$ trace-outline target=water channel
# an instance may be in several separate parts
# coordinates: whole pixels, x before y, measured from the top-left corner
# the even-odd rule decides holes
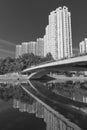
[[[20,130],[18,129],[25,130],[78,130],[87,130],[87,83],[81,82],[74,82],[70,81],[62,83],[60,83],[56,80],[51,80],[53,81],[32,81],[28,83],[19,83],[15,85],[9,84],[0,84],[0,130]],[[29,88],[32,86],[31,85],[36,88],[39,92],[40,93],[35,95],[38,97],[46,103],[53,109],[58,112],[58,115],[55,115],[42,104],[37,101],[22,88]]]

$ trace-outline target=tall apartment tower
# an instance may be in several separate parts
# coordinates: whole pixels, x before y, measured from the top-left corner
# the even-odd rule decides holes
[[[68,12],[68,8],[64,6],[63,8],[61,7],[58,8],[50,13],[49,18],[49,22],[45,30],[44,43],[44,53],[46,56],[46,53],[51,52],[52,55],[55,60],[65,58],[71,57],[73,55],[72,52],[72,40],[71,25],[71,14],[72,13]]]
[[[49,33],[50,35],[49,30],[50,32],[49,27],[49,25],[47,25],[45,29],[46,34],[45,34],[43,39],[44,41],[44,55],[45,57],[47,53],[49,53],[51,48],[50,44],[50,40]]]
[[[23,42],[22,45],[22,54],[24,54],[28,53],[28,42]]]
[[[58,7],[60,8],[56,9],[57,19],[57,49],[58,53],[57,56],[58,54],[58,59],[60,59],[64,57],[64,38],[63,40],[64,36],[64,27],[63,29],[64,24],[63,21],[64,23],[63,12],[62,7]]]
[[[87,53],[87,38],[85,38],[84,41],[80,42],[79,45],[79,50],[80,54],[84,54]]]
[[[15,58],[19,58],[17,57],[21,56],[21,52],[22,46],[20,45],[16,45],[16,49]]]
[[[85,44],[86,54],[87,52],[87,38],[84,39]]]
[[[36,55],[36,42],[34,41],[30,41],[32,42],[28,42],[28,53],[34,53],[32,54]]]
[[[36,44],[36,55],[39,56],[43,57],[44,55],[44,42],[43,38],[38,38]]]
[[[56,11],[52,11],[49,16],[49,43],[51,54],[52,54],[54,59],[58,59],[57,48],[57,21],[56,17],[57,19],[56,15]],[[51,45],[51,46],[50,47],[50,45]]]

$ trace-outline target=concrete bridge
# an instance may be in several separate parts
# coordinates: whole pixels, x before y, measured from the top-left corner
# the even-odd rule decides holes
[[[30,78],[32,79],[39,78],[44,75],[50,72],[63,71],[87,71],[87,55],[83,55],[85,56],[80,56],[66,59],[62,60],[53,61],[40,64],[33,66],[30,67],[22,71],[21,73],[25,74],[26,73],[31,76],[29,76],[29,80]]]

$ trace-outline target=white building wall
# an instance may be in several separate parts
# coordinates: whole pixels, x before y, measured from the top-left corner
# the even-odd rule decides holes
[[[22,54],[28,53],[28,43],[27,42],[23,42],[22,45]]]
[[[81,41],[79,45],[80,49],[80,53],[83,54],[85,53],[85,42],[83,40],[82,43]]]
[[[46,48],[47,42],[47,37],[45,33],[43,40],[44,38],[44,56],[46,56],[47,52],[47,46]]]
[[[79,48],[80,54],[84,54],[87,53],[87,38],[85,38],[84,41],[80,42],[79,44]]]
[[[35,56],[36,54],[36,42],[32,42],[32,52]]]
[[[69,51],[69,37],[68,24],[68,13],[67,15],[68,12],[67,7],[64,6],[63,9],[63,21],[64,35],[64,57],[68,57]]]
[[[32,41],[30,42],[28,42],[28,53],[33,53],[35,56],[36,52],[36,42]]]
[[[39,56],[43,57],[44,55],[44,39],[42,38],[38,38],[36,44],[36,53],[37,51],[36,55]]]
[[[87,38],[84,39],[85,45],[85,51],[87,54]]]
[[[86,42],[82,41],[82,50],[84,54],[85,52],[86,47],[85,49],[85,43]]]
[[[22,52],[21,54],[22,50],[21,51],[22,47],[21,45],[16,45],[16,51],[15,58],[19,58],[17,57],[21,56]]]
[[[58,47],[57,45],[58,51],[58,59],[64,58],[63,57],[63,27],[62,23],[63,21],[62,12],[62,8],[60,7],[56,10],[57,14],[57,43]]]
[[[79,51],[81,54],[82,50],[81,41],[79,44]]]
[[[50,51],[51,47],[50,44],[50,40],[49,36],[50,34],[49,29],[49,25],[47,25],[45,29],[45,34],[43,40],[44,38],[44,55],[45,57],[47,53],[52,52]]]
[[[51,42],[49,37],[50,35],[49,25],[47,25],[46,30],[46,36],[47,44],[46,42],[47,53],[49,53],[51,48],[50,43]]]
[[[57,55],[58,57],[57,52],[57,45],[56,32],[57,34],[56,25],[57,27],[56,23],[57,19],[56,18],[56,12],[54,11],[52,11],[49,16],[49,26],[50,30],[49,28],[50,32],[50,36],[49,34],[50,42],[50,51],[54,59],[58,59],[58,58]]]
[[[69,50],[70,54],[69,53],[70,57],[73,56],[73,52],[72,49],[73,51],[72,46],[72,35],[71,22],[71,14],[72,13],[68,12],[68,19],[69,31],[69,44],[70,50],[69,48],[70,52]]]

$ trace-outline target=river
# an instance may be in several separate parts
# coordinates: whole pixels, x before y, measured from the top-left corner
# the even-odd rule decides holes
[[[87,130],[87,97],[86,82],[85,84],[79,83],[74,83],[70,82],[61,84],[56,81],[31,81],[30,84],[21,84],[15,85],[1,84],[0,87],[0,130],[20,130],[18,129],[25,130],[46,130],[50,129],[54,130],[54,127],[52,126],[47,125],[46,118],[44,115],[43,111],[45,111],[46,113],[50,113],[48,111],[46,112],[45,108],[45,107],[40,104],[22,89],[21,86],[25,87],[26,89],[26,86],[29,87],[32,85],[36,88],[34,89],[38,89],[40,94],[44,95],[43,86],[46,93],[45,94],[46,98],[38,96],[45,102],[49,104],[47,105],[51,105],[52,109],[54,109],[59,112],[59,117],[61,114],[64,118],[64,120],[68,120],[69,121],[78,127],[79,130]],[[62,97],[61,100],[60,101],[58,96],[60,96],[60,98],[62,94],[63,98],[67,98],[63,103]],[[61,129],[59,123],[59,130],[60,130],[67,129],[65,125],[64,124],[62,129]],[[56,101],[57,103],[56,104],[53,102],[51,103],[51,99],[53,101],[54,101],[55,97],[57,99]],[[67,105],[68,106],[70,106],[72,102],[72,107],[68,109]],[[63,105],[67,106],[65,107],[67,108],[62,108]],[[52,96],[50,93],[48,92],[52,92]],[[51,96],[51,98],[50,102],[49,99]],[[53,96],[54,93],[54,98],[52,98]],[[76,107],[75,109],[74,111],[74,107]],[[60,122],[59,118],[58,121]],[[69,99],[71,100],[67,100],[67,99]],[[49,115],[52,116],[52,115],[53,114]],[[50,122],[49,120],[48,123]]]

